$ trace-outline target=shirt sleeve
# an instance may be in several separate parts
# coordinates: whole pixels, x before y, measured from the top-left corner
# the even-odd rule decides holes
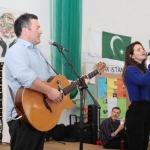
[[[9,49],[5,57],[5,64],[8,69],[9,67],[9,70],[11,74],[12,77],[17,80],[20,84],[26,88],[30,87],[35,79],[37,78],[37,76],[34,71],[29,68],[29,65],[28,58],[25,52],[22,48],[21,46],[19,51],[17,51],[14,49]],[[8,78],[7,75],[6,78]]]
[[[127,78],[133,83],[136,85],[141,86],[150,86],[150,82],[148,82],[150,78],[150,69],[146,70],[148,71],[143,75],[141,73],[136,67],[130,66],[129,66],[126,71],[126,78]],[[150,68],[150,64],[149,67]]]

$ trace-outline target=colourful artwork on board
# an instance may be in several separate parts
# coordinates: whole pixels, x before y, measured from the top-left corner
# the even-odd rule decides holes
[[[101,107],[100,112],[100,118],[107,118],[111,115],[111,111],[113,107],[117,106],[120,107],[121,111],[120,118],[123,118],[125,116],[126,108],[126,88],[124,84],[122,79],[112,78],[97,78],[97,83],[98,81],[97,87],[98,85],[97,89],[98,93],[97,98],[98,96],[98,102]]]

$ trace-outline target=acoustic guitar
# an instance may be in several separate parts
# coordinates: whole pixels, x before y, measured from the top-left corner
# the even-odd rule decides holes
[[[17,92],[15,96],[14,102],[16,111],[18,115],[23,117],[20,118],[23,124],[30,129],[42,131],[47,131],[53,128],[58,122],[60,118],[62,110],[64,109],[73,107],[73,103],[70,99],[70,92],[79,86],[80,86],[80,84],[79,80],[76,81],[71,84],[69,84],[68,79],[62,75],[58,75],[54,77],[51,82],[43,82],[48,85],[50,85],[49,86],[59,90],[62,94],[63,98],[61,102],[57,103],[55,103],[51,100],[45,95],[39,92],[29,89],[21,87]],[[95,75],[100,74],[105,71],[106,65],[106,64],[102,62],[96,64],[96,70],[95,70],[87,75],[85,76],[90,79],[95,76]]]

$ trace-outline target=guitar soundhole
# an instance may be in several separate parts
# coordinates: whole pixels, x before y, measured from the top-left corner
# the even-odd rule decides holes
[[[52,112],[52,110],[49,103],[48,102],[46,97],[43,93],[44,97],[43,101],[47,109],[51,111],[49,112]]]

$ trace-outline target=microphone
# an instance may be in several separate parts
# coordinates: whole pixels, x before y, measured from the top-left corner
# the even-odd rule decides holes
[[[51,39],[50,41],[49,39],[49,44],[54,46],[58,47],[58,49],[64,50],[69,52],[70,51],[66,49],[66,48],[59,44],[55,42],[53,42],[55,41]]]
[[[145,52],[145,55],[148,56],[150,55],[150,52]]]

